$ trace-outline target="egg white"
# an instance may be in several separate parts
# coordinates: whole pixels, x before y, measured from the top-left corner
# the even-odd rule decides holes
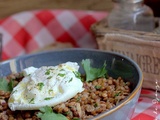
[[[24,69],[24,72],[23,72],[25,76],[22,80],[13,90],[8,101],[8,104],[11,110],[36,110],[42,107],[47,106],[54,106],[58,104],[66,101],[70,99],[76,95],[78,93],[83,91],[84,90],[82,80],[78,77],[77,76],[79,67],[78,63],[74,62],[65,62],[67,63],[60,64],[56,66],[43,66],[39,68],[31,67]]]

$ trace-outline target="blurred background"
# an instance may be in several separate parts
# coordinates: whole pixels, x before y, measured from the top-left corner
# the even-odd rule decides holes
[[[0,18],[3,18],[12,14],[15,13],[22,11],[30,10],[41,9],[67,9],[84,10],[91,10],[106,11],[110,11],[112,8],[112,0],[0,0],[0,9],[1,13],[0,14]]]
[[[0,9],[1,13],[0,14],[0,18],[4,18],[12,14],[19,12],[28,10],[43,9],[74,9],[79,10],[77,9],[84,10],[92,10],[101,11],[105,11],[109,12],[112,9],[113,5],[112,0],[0,0]],[[144,0],[145,4],[146,4],[152,8],[154,12],[155,16],[160,16],[160,12],[158,12],[158,10],[160,7],[160,0]]]

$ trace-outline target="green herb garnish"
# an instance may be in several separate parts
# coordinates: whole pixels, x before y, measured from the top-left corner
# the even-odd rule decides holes
[[[54,97],[46,97],[48,98],[44,98],[44,100],[49,100],[53,98]]]
[[[37,85],[39,90],[43,90],[42,89],[44,85],[44,83],[40,82],[42,83],[38,83]]]
[[[72,77],[68,82],[70,82],[74,79]]]
[[[50,69],[47,69],[45,73],[45,75],[49,75],[50,73]]]
[[[70,111],[65,112],[62,114],[66,115],[69,115],[70,113]]]
[[[106,67],[106,63],[105,61],[102,68],[95,68],[91,67],[91,63],[89,59],[84,59],[86,60],[82,60],[82,65],[86,73],[86,80],[87,82],[92,81],[96,79],[101,77],[105,77],[107,73]]]
[[[96,102],[94,105],[95,108],[99,106],[98,105]]]
[[[37,117],[41,119],[42,120],[68,120],[65,116],[61,114],[57,114],[53,112],[52,108],[48,106],[47,106],[40,108],[40,112],[38,112]]]
[[[121,92],[119,92],[115,94],[114,97],[119,96]]]
[[[10,91],[12,91],[14,87],[14,80],[12,78],[8,84],[8,88],[9,86]]]
[[[54,91],[51,89],[47,92],[50,94]]]
[[[79,95],[76,99],[76,102],[78,102],[82,99],[81,98]]]
[[[12,93],[12,94],[18,91],[16,90],[15,89]]]
[[[0,90],[6,91],[10,91],[11,92],[13,90],[14,84],[13,85],[13,80],[9,81],[11,82],[6,82],[8,81],[4,78],[0,78]]]
[[[65,76],[65,74],[59,73],[58,76],[63,77]]]
[[[54,97],[48,97],[43,100],[49,100],[53,98]]]
[[[30,104],[34,104],[34,98],[32,98],[29,102]]]
[[[48,78],[47,76],[47,79],[51,79],[52,77],[53,76],[49,76]]]
[[[101,88],[103,86],[97,85],[95,87],[97,90]]]
[[[74,76],[77,77],[79,79],[81,79],[81,75],[80,72],[76,71],[78,72],[74,71],[72,72],[76,75]]]

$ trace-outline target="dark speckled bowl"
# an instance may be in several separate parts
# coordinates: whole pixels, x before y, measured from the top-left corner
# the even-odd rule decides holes
[[[134,61],[129,58],[119,54],[110,52],[105,52],[97,50],[89,49],[78,49],[74,48],[76,49],[70,49],[54,51],[49,51],[36,54],[27,55],[15,58],[8,61],[2,62],[0,65],[0,71],[1,75],[5,76],[10,74],[13,72],[19,72],[23,69],[30,66],[40,67],[46,65],[56,65],[60,63],[63,63],[68,61],[77,62],[81,65],[82,58],[83,59],[91,59],[91,63],[93,67],[102,67],[102,66],[105,60],[107,64],[107,66],[108,74],[113,77],[115,77],[115,78],[119,76],[123,77],[126,81],[130,81],[132,85],[132,92],[127,98],[122,101],[117,105],[110,110],[102,113],[94,117],[95,119],[108,120],[130,120],[132,115],[134,111],[134,109],[139,97],[142,85],[143,80],[142,73],[139,67]],[[84,72],[80,66],[80,72],[83,74]]]

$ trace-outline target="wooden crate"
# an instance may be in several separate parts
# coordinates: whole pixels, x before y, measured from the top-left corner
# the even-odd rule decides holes
[[[160,85],[160,34],[150,32],[132,31],[112,28],[108,28],[104,19],[92,25],[91,28],[92,31],[95,36],[98,46],[100,50],[117,52],[119,53],[127,56],[134,60],[136,62],[137,62],[143,72],[144,78],[143,88],[153,89],[157,89],[156,86],[156,85]],[[157,20],[155,20],[155,25],[156,23],[158,27],[158,23]]]

